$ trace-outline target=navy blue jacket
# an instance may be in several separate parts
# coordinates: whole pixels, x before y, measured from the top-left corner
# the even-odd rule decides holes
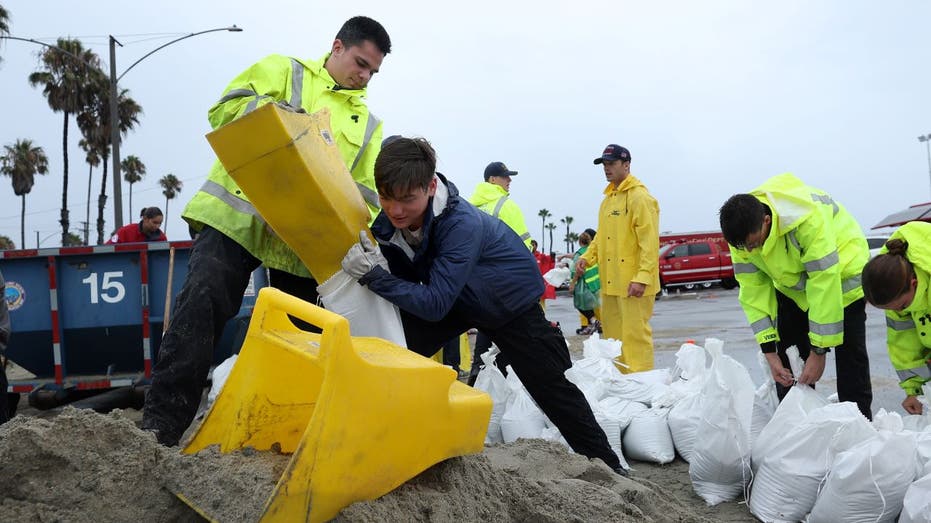
[[[446,185],[449,193],[445,208],[438,215],[434,215],[434,198],[430,198],[423,224],[424,240],[414,252],[413,260],[397,245],[390,242],[396,230],[382,210],[372,224],[372,231],[388,261],[391,273],[377,266],[359,281],[404,311],[427,321],[438,322],[454,311],[478,327],[498,327],[511,321],[539,300],[544,290],[544,283],[534,258],[518,235],[504,222],[481,211],[460,197],[457,188],[438,172],[439,181]]]

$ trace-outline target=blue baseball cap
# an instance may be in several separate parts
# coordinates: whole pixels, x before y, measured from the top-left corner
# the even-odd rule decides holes
[[[509,170],[503,162],[492,162],[485,168],[484,175],[484,180],[487,181],[493,176],[516,176],[519,172]]]
[[[596,165],[601,164],[606,161],[631,161],[631,156],[629,150],[617,144],[608,144],[605,148],[601,156],[597,158],[592,162]]]

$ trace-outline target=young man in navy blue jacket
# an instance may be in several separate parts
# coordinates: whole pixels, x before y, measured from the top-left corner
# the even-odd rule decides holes
[[[538,301],[544,290],[535,259],[515,232],[503,222],[482,212],[460,197],[457,188],[436,170],[435,152],[425,139],[398,138],[383,147],[375,163],[375,181],[382,208],[371,227],[380,249],[365,238],[348,251],[342,263],[344,270],[381,296],[399,307],[409,350],[428,356],[434,354],[443,343],[474,326],[487,334],[498,347],[537,404],[560,431],[575,452],[593,458],[599,458],[618,473],[626,475],[582,393],[563,373],[572,365],[566,343],[546,319]]]

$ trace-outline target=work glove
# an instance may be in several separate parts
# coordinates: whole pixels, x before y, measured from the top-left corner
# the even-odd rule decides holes
[[[342,260],[341,265],[344,271],[355,279],[359,279],[370,272],[375,266],[380,266],[388,271],[388,264],[379,247],[372,243],[365,231],[360,231],[360,242],[352,245]]]

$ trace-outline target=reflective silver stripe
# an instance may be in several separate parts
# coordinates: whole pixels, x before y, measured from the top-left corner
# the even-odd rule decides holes
[[[886,319],[886,323],[887,327],[893,330],[899,331],[903,331],[910,330],[915,328],[915,324],[911,319],[905,320],[896,320],[887,316]]]
[[[252,216],[262,223],[265,227],[270,229],[265,221],[260,214],[252,204],[233,195],[222,186],[213,181],[208,179],[199,190],[216,197],[237,211]]]
[[[802,250],[800,244],[797,239],[796,234],[796,230],[793,229],[793,230],[788,233],[788,237],[791,242],[796,249],[800,251]]]
[[[246,97],[259,96],[254,90],[246,89],[233,89],[221,98],[218,103],[224,103],[233,99],[242,97]]]
[[[807,262],[804,265],[807,272],[823,271],[839,263],[839,254],[836,250],[820,259]]]
[[[363,142],[356,156],[350,169],[350,173],[354,170],[361,159],[367,147],[371,141],[372,137],[381,121],[373,114],[369,111]],[[357,182],[357,185],[365,201],[375,208],[380,208],[380,203],[377,192],[370,188],[362,184]]]
[[[369,112],[363,142],[351,167],[350,172],[354,170],[371,140],[373,134],[381,122],[375,115]]]
[[[252,99],[247,105],[243,115],[247,114],[253,111],[257,107],[257,103],[262,99],[267,98],[271,98],[266,95],[259,95]]]
[[[357,187],[365,201],[372,206],[380,209],[380,203],[377,192],[366,186],[358,182],[356,182]]]
[[[505,196],[501,198],[500,198],[495,207],[492,213],[492,217],[498,218],[501,209],[507,200],[508,199],[508,195]]]
[[[813,193],[811,195],[812,200],[826,205],[831,205],[833,208],[833,214],[836,215],[839,211],[839,207],[835,201],[831,197],[827,195],[820,195]]]
[[[898,377],[900,381],[904,381],[913,377],[918,377],[926,380],[931,379],[931,364],[927,364],[927,365],[910,369],[896,371]]]
[[[799,280],[791,289],[799,291],[803,291],[805,290],[808,277],[807,273],[802,273]]]
[[[755,265],[748,263],[734,263],[733,267],[735,274],[748,273],[752,273],[759,272],[759,269]]]
[[[302,108],[303,65],[295,59],[291,58],[292,73],[291,90],[291,97],[289,103],[296,111]]]
[[[809,321],[809,331],[824,336],[839,334],[843,334],[843,321],[827,324],[821,324],[813,321]]]
[[[525,234],[520,235],[521,240],[525,241],[531,238],[531,236],[529,232],[523,233]]]
[[[858,274],[849,278],[842,280],[842,293],[846,293],[857,288],[861,286],[861,276]]]
[[[758,334],[763,331],[770,328],[774,328],[771,318],[766,317],[750,324],[754,334]]]

